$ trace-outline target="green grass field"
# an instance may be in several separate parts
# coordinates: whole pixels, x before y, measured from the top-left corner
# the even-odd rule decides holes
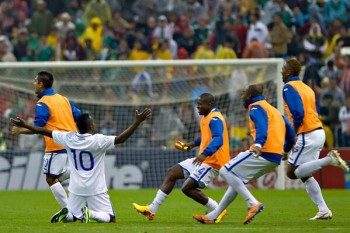
[[[318,211],[304,190],[279,191],[273,190],[253,190],[254,195],[265,204],[265,209],[249,224],[243,226],[242,221],[245,217],[247,206],[239,196],[228,208],[228,215],[221,223],[213,225],[204,225],[197,222],[190,216],[194,213],[203,213],[206,209],[183,195],[180,190],[175,190],[161,207],[153,221],[148,221],[131,207],[131,203],[146,204],[152,201],[157,190],[120,190],[109,192],[117,214],[117,224],[106,224],[94,223],[84,224],[80,223],[56,224],[49,223],[51,217],[59,208],[52,195],[49,191],[0,191],[1,208],[0,215],[0,233],[7,233],[17,232],[26,233],[42,233],[69,232],[73,233],[106,232],[146,232],[150,233],[157,232],[199,232],[204,233],[223,232],[275,232],[349,232],[350,226],[350,191],[342,190],[324,190],[323,193],[327,203],[333,212],[333,219],[329,221],[307,221]],[[217,200],[223,195],[224,190],[205,190],[206,193]]]

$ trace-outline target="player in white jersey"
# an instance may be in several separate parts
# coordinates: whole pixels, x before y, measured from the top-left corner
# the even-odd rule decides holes
[[[83,114],[77,118],[77,125],[79,132],[67,132],[51,131],[41,127],[32,126],[26,123],[21,119],[11,119],[12,123],[17,126],[26,128],[36,133],[54,138],[55,143],[62,145],[67,149],[69,164],[71,170],[69,187],[68,208],[64,208],[53,217],[53,222],[71,222],[79,219],[86,224],[92,219],[101,222],[115,222],[115,215],[107,190],[105,175],[104,159],[106,151],[114,148],[115,145],[122,143],[128,139],[141,123],[151,115],[151,110],[146,107],[140,115],[136,110],[136,117],[135,121],[131,126],[118,136],[108,136],[100,134],[92,134],[94,130],[94,123],[89,114]]]

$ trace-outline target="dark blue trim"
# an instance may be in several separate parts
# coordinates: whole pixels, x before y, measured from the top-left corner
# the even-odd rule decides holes
[[[66,149],[62,149],[60,150],[59,150],[47,152],[45,153],[56,153],[60,154],[67,153],[67,150]]]
[[[297,76],[292,76],[288,78],[286,82],[286,83],[292,81],[300,81],[300,78]]]
[[[229,171],[231,171],[233,167],[234,167],[245,160],[252,155],[254,154],[252,152],[250,153],[245,157],[240,160],[232,165],[233,166],[227,167],[225,164],[225,168]]]
[[[209,167],[208,167],[206,171],[199,177],[199,181],[200,180],[213,168]]]
[[[263,152],[260,156],[266,160],[277,164],[279,165],[281,163],[282,157],[280,154],[272,153]]]
[[[255,97],[254,97],[248,100],[244,103],[244,107],[247,108],[249,107],[249,105],[254,103],[258,101],[265,100],[265,97],[263,96],[257,96]]]
[[[183,170],[185,170],[188,174],[189,175],[192,173],[189,171],[178,163],[179,164],[175,164],[178,166]],[[185,175],[184,173],[184,177],[187,177]]]
[[[53,152],[51,152],[51,154],[48,164],[48,175],[51,175],[50,171],[51,163],[53,155]]]
[[[293,164],[294,166],[296,164],[298,159],[302,152],[305,146],[305,135],[306,134],[302,133],[302,143],[303,141],[302,147],[297,156],[296,157],[296,158]]]
[[[49,88],[45,89],[40,93],[37,95],[38,99],[42,98],[44,96],[51,96],[55,94],[56,94],[56,93],[53,88]]]

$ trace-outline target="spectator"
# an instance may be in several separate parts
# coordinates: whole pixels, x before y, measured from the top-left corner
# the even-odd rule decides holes
[[[173,37],[173,28],[170,24],[169,26],[166,16],[162,15],[158,18],[159,22],[158,26],[155,29],[153,33],[153,37],[157,38],[161,41],[165,39],[172,39]]]
[[[339,123],[339,120],[338,115],[340,106],[339,103],[333,101],[333,96],[330,94],[326,94],[324,97],[324,101],[321,105],[320,110],[320,118],[322,121],[323,125],[326,135],[326,145],[324,146],[331,148],[335,146],[334,139],[334,134],[336,127]]]
[[[253,38],[250,44],[248,44],[245,48],[243,53],[242,58],[268,58],[269,56],[268,52],[264,45],[258,40],[254,38]]]
[[[4,40],[0,40],[0,61],[3,62],[16,62],[17,60],[14,54],[8,51],[8,49],[5,41]]]
[[[138,20],[137,21],[142,23],[147,22],[148,17],[152,16],[155,17],[157,16],[157,1],[155,0],[138,0],[134,2],[132,6],[132,11],[134,14],[135,15],[134,20]]]
[[[63,59],[66,61],[73,61],[86,60],[86,53],[83,47],[79,44],[74,31],[70,31],[72,32],[68,32],[67,37],[64,44],[63,49]]]
[[[324,13],[326,21],[329,25],[335,18],[339,18],[342,22],[343,23],[347,23],[348,19],[349,19],[348,14],[349,8],[350,6],[348,1],[346,0],[330,0],[326,2],[325,7]]]
[[[341,123],[341,131],[340,146],[349,147],[350,147],[350,96],[349,94],[346,98],[346,101],[344,105],[340,108],[339,115],[339,119]]]
[[[48,35],[54,23],[54,17],[52,13],[47,9],[46,8],[46,4],[44,0],[36,0],[36,3],[37,9],[33,14],[31,17],[31,22],[29,26],[29,31],[31,32],[35,32],[40,36],[44,35]]]
[[[248,31],[246,44],[250,44],[254,37],[255,38],[257,39],[266,46],[267,43],[268,45],[268,39],[269,33],[267,27],[259,20],[260,18],[260,16],[258,12],[253,13],[255,14],[251,14],[249,18],[250,20],[249,30]]]
[[[322,56],[326,50],[327,46],[327,44],[322,33],[320,25],[314,20],[310,27],[309,34],[305,37],[303,41],[304,49],[309,52],[312,58],[316,59],[317,62],[320,62],[320,59],[322,59]]]
[[[84,16],[86,23],[90,22],[91,24],[92,19],[97,18],[95,17],[99,18],[104,25],[109,25],[112,21],[112,15],[109,4],[104,0],[90,0],[90,1],[86,6],[84,10]]]
[[[18,32],[18,38],[17,42],[14,47],[14,54],[16,58],[17,61],[23,61],[28,60],[24,58],[27,56],[28,46],[27,31],[24,27],[24,29],[20,29]]]
[[[319,76],[320,76],[322,80],[326,77],[333,79],[336,79],[338,71],[335,65],[333,60],[329,60],[326,65],[327,66],[323,66],[319,71]]]
[[[194,36],[193,30],[191,29],[186,29],[181,37],[179,37],[177,41],[178,45],[180,48],[184,48],[188,53],[191,58],[193,54],[196,50],[199,44],[199,43]]]
[[[330,79],[330,84],[329,88],[327,88],[321,93],[320,100],[323,104],[324,100],[324,97],[328,94],[332,95],[334,101],[338,102],[338,104],[342,106],[345,105],[345,96],[343,91],[337,85],[337,80],[333,78],[334,79]]]
[[[285,24],[282,22],[281,18],[280,13],[278,13],[274,15],[274,24],[270,33],[271,41],[273,56],[276,57],[285,57],[287,54],[287,47],[288,41],[289,31]]]
[[[340,73],[339,78],[340,76],[340,81],[339,85],[343,92],[346,93],[350,93],[350,55],[346,55],[348,56],[344,56],[344,66]]]
[[[95,17],[91,19],[89,27],[88,26],[81,37],[79,37],[79,41],[83,46],[86,45],[86,39],[90,39],[92,44],[92,48],[93,48],[96,53],[97,51],[97,53],[101,51],[103,39],[103,35],[102,30],[103,32],[103,27],[101,19],[97,17]]]
[[[240,45],[240,51],[237,51],[240,57],[246,46],[247,34],[249,27],[243,23],[243,16],[239,15],[236,19],[235,25],[234,23],[232,26],[232,30],[236,35],[239,41]]]
[[[59,35],[61,39],[65,39],[68,31],[76,29],[74,23],[71,22],[71,18],[69,14],[66,12],[65,12],[61,14],[60,17],[59,21],[56,22],[55,28],[57,28]]]
[[[282,22],[283,22],[290,30],[292,26],[295,22],[295,19],[292,11],[287,4],[283,1],[279,1],[278,4],[280,9],[278,13],[281,17]]]

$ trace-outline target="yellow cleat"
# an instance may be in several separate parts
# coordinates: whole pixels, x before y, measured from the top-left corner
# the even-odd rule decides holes
[[[197,214],[193,214],[192,217],[199,222],[203,224],[214,224],[216,223],[215,220],[213,220],[209,219],[206,215],[202,214],[204,215]]]
[[[143,215],[149,220],[153,220],[155,218],[155,214],[151,212],[149,206],[142,206],[135,203],[132,204],[134,209],[139,213]]]
[[[247,215],[243,222],[245,224],[249,223],[254,217],[264,209],[264,205],[263,204],[259,202],[258,204],[249,208],[248,211]]]
[[[226,209],[222,211],[220,215],[219,215],[215,221],[215,223],[219,223],[222,219],[223,218],[227,215],[227,210]]]

